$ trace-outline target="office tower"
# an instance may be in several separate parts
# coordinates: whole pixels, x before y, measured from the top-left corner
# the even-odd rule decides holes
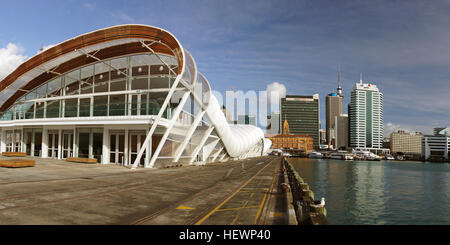
[[[338,65],[338,85],[336,93],[331,93],[326,96],[326,143],[329,145],[333,145],[334,148],[336,148],[336,133],[337,127],[335,118],[343,113],[343,109],[342,107],[343,101],[343,97],[341,85],[340,72],[340,68]]]
[[[335,116],[335,121],[336,129],[335,133],[336,135],[335,144],[335,148],[338,149],[344,149],[348,147],[348,115],[346,114],[342,114],[338,116]]]
[[[354,148],[364,149],[371,148],[380,149],[382,148],[383,126],[383,94],[379,90],[376,85],[368,83],[363,83],[361,76],[360,82],[355,84],[351,93],[351,98],[349,115],[350,129],[350,146]]]
[[[403,153],[416,154],[420,155],[422,152],[422,140],[423,136],[422,134],[417,132],[415,133],[407,133],[402,130],[397,131],[399,132],[394,132],[390,134],[390,143],[391,141],[390,147],[391,153]]]
[[[450,143],[450,134],[449,136],[450,127],[446,128],[435,128],[433,135],[424,135],[422,139],[422,155],[425,160],[434,160],[449,159]]]
[[[290,128],[290,133],[300,135],[308,135],[313,137],[313,143],[315,148],[319,148],[319,130],[320,126],[319,115],[319,94],[315,94],[311,96],[293,95],[288,95],[284,98],[281,99],[281,117],[282,121],[286,120],[289,124]]]

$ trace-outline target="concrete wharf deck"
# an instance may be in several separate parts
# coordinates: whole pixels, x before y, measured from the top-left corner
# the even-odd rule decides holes
[[[0,168],[0,224],[158,224],[185,225],[200,224],[204,225],[251,224],[292,224],[292,213],[287,209],[286,194],[279,191],[280,157],[263,157],[220,163],[213,163],[202,166],[187,166],[172,168],[131,170],[117,165],[83,164],[51,159],[24,157],[36,161],[36,166],[31,168],[15,169]]]

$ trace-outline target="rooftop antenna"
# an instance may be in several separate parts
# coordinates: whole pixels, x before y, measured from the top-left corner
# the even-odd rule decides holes
[[[338,83],[337,94],[342,97],[342,93],[341,80],[340,68],[340,64],[338,64]]]
[[[362,73],[360,73],[360,84],[364,83],[363,82],[362,77]]]

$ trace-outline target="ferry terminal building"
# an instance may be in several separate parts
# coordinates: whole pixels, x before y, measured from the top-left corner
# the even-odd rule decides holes
[[[63,159],[70,157],[95,158],[102,164],[118,164],[134,168],[139,167],[151,168],[167,162],[184,163],[224,161],[265,155],[271,146],[271,140],[265,139],[262,129],[251,125],[228,125],[217,100],[211,92],[210,83],[197,69],[194,59],[172,34],[159,28],[145,25],[121,25],[98,30],[73,38],[41,52],[25,62],[0,82],[0,152],[25,152],[30,156]]]

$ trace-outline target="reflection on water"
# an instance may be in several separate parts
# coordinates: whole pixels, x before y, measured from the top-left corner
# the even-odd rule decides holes
[[[290,158],[289,160],[300,175],[310,186],[317,200],[324,196],[326,200],[327,217],[330,224],[421,224],[450,224],[450,164],[384,161],[375,162],[371,161],[349,161],[322,159]]]

